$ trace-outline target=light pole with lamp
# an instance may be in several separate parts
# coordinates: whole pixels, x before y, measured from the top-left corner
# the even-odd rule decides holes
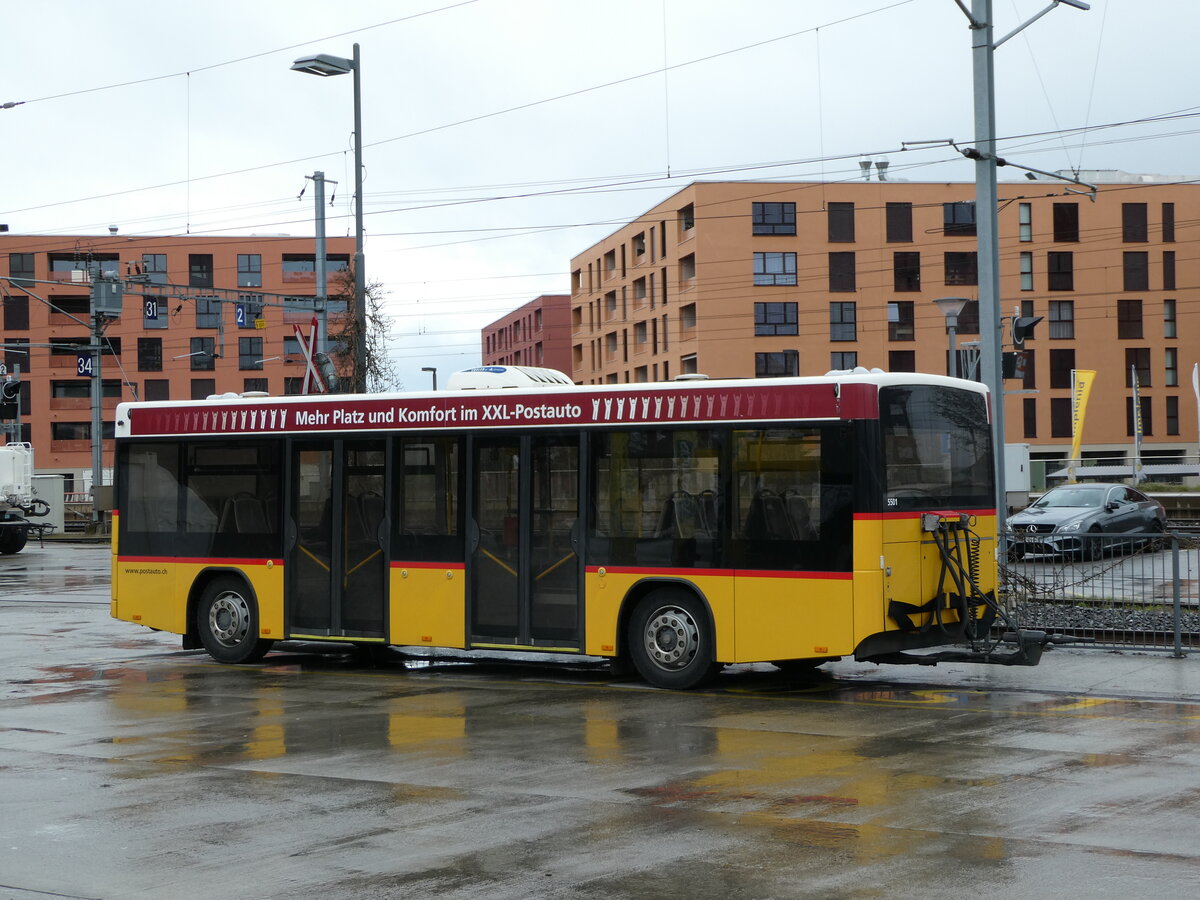
[[[355,336],[353,351],[354,367],[353,372],[354,392],[363,392],[366,388],[366,326],[365,281],[363,242],[362,146],[361,105],[361,65],[359,44],[354,43],[352,59],[325,54],[319,54],[294,60],[292,70],[325,77],[353,73],[355,230],[355,249],[354,264],[355,284],[352,310]]]
[[[432,390],[437,391],[437,367],[422,367],[421,371],[431,373],[432,381]]]
[[[956,345],[955,342],[958,316],[969,299],[958,297],[946,297],[933,300],[945,318],[949,339],[949,363],[948,372],[951,377],[959,377]]]

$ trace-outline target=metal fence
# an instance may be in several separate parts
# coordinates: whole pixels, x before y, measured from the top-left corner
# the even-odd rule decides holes
[[[1001,596],[1006,612],[1023,628],[1046,630],[1083,646],[1164,650],[1179,656],[1200,646],[1200,544],[1195,537],[1171,532],[1167,534],[1090,535],[1074,549],[1021,543],[1024,538],[1009,534],[1007,545],[1011,549],[1000,567]]]

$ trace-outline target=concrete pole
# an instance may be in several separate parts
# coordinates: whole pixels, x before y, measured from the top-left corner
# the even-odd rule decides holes
[[[1004,478],[1005,442],[1006,437],[1001,348],[997,194],[997,182],[995,152],[995,127],[992,0],[972,0],[972,47],[975,141],[978,157],[975,161],[980,341],[982,379],[991,392],[994,444],[993,451],[995,475],[997,530],[1002,535],[1006,527],[1006,487]]]

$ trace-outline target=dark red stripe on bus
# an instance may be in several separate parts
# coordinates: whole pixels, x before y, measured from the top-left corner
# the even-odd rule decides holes
[[[184,564],[238,566],[263,566],[267,565],[280,566],[284,564],[284,559],[242,558],[212,558],[169,556],[136,556],[118,555],[117,559],[119,563],[161,563]]]

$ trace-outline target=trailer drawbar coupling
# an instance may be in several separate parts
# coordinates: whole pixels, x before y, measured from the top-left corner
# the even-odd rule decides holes
[[[969,644],[969,649],[947,650],[930,653],[894,653],[874,660],[879,662],[930,665],[946,662],[966,662],[1005,665],[1037,666],[1046,645],[1063,641],[1040,630],[1021,629],[1001,607],[993,591],[983,591],[979,586],[981,537],[970,528],[971,516],[954,510],[922,513],[921,530],[931,535],[939,552],[941,564],[937,591],[932,599],[920,606],[896,601],[889,603],[888,614],[906,631],[919,634],[936,630]],[[998,618],[1008,628],[997,636],[993,627]],[[914,619],[926,615],[923,623],[917,624]]]

